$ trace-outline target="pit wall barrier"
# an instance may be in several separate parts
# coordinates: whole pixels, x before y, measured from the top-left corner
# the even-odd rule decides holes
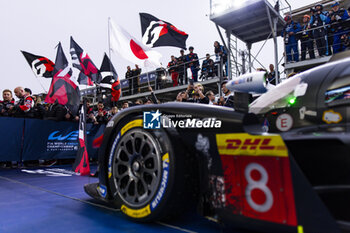
[[[61,122],[46,120],[23,118],[14,118],[0,117],[0,161],[16,161],[39,160],[64,159],[75,158],[78,148],[78,122]],[[90,158],[97,158],[99,143],[101,140],[105,127],[105,125],[86,124],[87,138],[87,150]]]

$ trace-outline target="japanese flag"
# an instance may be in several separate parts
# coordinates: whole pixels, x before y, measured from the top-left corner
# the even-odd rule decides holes
[[[160,61],[159,61],[163,55],[145,46],[140,42],[133,37],[124,29],[118,25],[114,23],[112,19],[109,19],[110,41],[110,47],[112,51],[119,54],[120,56],[134,64],[137,64],[146,67],[156,68],[161,66]]]

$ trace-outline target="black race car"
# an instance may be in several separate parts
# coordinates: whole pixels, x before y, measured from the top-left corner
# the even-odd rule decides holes
[[[229,108],[187,103],[172,103],[135,107],[122,111],[109,122],[105,130],[103,143],[99,152],[100,171],[98,184],[85,185],[86,192],[92,196],[120,209],[129,218],[142,222],[148,222],[176,216],[191,206],[196,206],[199,213],[221,223],[237,228],[268,232],[339,232],[350,228],[350,136],[349,132],[350,78],[350,58],[327,64],[297,75],[284,82],[261,96],[249,105],[249,113],[239,112]]]

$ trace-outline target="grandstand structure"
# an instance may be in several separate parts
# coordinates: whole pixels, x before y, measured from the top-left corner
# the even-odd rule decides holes
[[[291,72],[300,72],[325,63],[331,59],[331,56],[320,57],[316,52],[316,58],[287,64],[285,55],[278,52],[281,47],[284,49],[284,43],[277,43],[277,38],[281,36],[281,32],[285,25],[284,17],[287,15],[292,15],[293,20],[300,23],[304,15],[310,13],[310,8],[319,3],[323,5],[325,11],[330,11],[333,0],[328,0],[316,1],[312,4],[306,5],[300,8],[292,10],[291,6],[287,0],[210,0],[210,20],[215,23],[218,33],[225,48],[228,53],[228,78],[231,79],[247,72],[253,72],[257,68],[253,65],[258,63],[261,68],[265,66],[257,58],[268,40],[273,40],[274,48],[274,66],[277,74],[285,73],[287,77]],[[187,85],[173,87],[170,75],[166,70],[161,78],[164,85],[161,89],[157,88],[157,83],[160,79],[159,75],[156,71],[140,74],[140,92],[136,94],[129,94],[128,80],[121,80],[122,91],[122,95],[118,104],[119,107],[124,101],[134,101],[137,99],[141,99],[145,100],[151,94],[148,89],[149,84],[152,87],[157,97],[161,102],[174,101],[178,92],[186,90]],[[206,91],[212,90],[215,93],[220,93],[220,84],[223,78],[222,72],[218,71],[219,75],[204,81],[199,80],[203,85]],[[96,101],[97,91],[93,88],[82,91],[82,94],[91,98]],[[261,46],[256,54],[252,54],[252,46],[258,42],[263,42]],[[350,6],[349,2],[345,0],[339,0],[341,7],[346,8]],[[109,94],[109,90],[103,90],[104,97]],[[245,48],[238,48],[242,41],[245,45]],[[283,66],[284,70],[278,71]],[[204,58],[200,58],[201,63]],[[315,51],[318,51],[314,45]]]
[[[256,58],[266,43],[266,41],[272,38],[274,42],[274,53],[275,67],[278,74],[278,69],[279,59],[277,38],[280,34],[285,24],[283,17],[283,15],[291,12],[291,5],[285,0],[281,1],[253,0],[234,1],[212,0],[210,2],[210,20],[214,22],[221,37],[222,41],[230,55],[228,60],[230,69],[229,77],[231,78],[247,72],[251,72],[254,67],[253,63],[256,62],[263,66]],[[252,45],[257,42],[260,42],[265,41],[256,56],[251,53]],[[237,47],[237,40],[244,42],[246,46],[246,51],[240,51]],[[220,28],[225,31],[226,39],[222,34]],[[242,59],[240,63],[239,59],[240,55]]]

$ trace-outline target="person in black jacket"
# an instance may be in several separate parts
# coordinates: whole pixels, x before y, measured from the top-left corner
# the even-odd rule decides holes
[[[128,80],[129,91],[129,95],[132,95],[133,83],[132,84],[133,78],[132,80],[133,76],[133,71],[132,71],[130,66],[127,66],[127,71],[125,75],[125,79]]]
[[[190,46],[189,49],[190,53],[186,56],[186,61],[188,62],[188,66],[191,70],[192,74],[192,78],[196,83],[198,80],[198,72],[200,68],[199,59],[197,54],[192,51],[194,51],[194,47]]]
[[[48,120],[63,121],[65,120],[65,115],[67,114],[67,110],[65,106],[58,103],[57,99],[54,104],[51,105],[46,113],[45,112],[44,120]]]
[[[183,49],[182,50],[181,48],[180,53],[182,55],[177,58],[178,70],[178,75],[179,85],[183,85],[188,83],[187,75],[186,56]]]
[[[14,99],[13,99],[11,90],[7,89],[6,88],[3,92],[3,101],[0,101],[0,115],[3,116],[12,116],[12,112],[9,110],[14,107]]]
[[[34,105],[33,110],[34,118],[42,119],[44,116],[45,112],[45,108],[41,102],[42,102],[41,97],[37,96],[33,96],[34,102],[35,102]]]

